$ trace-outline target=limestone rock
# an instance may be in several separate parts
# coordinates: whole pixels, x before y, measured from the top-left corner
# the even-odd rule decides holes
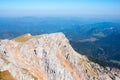
[[[12,40],[1,40],[0,45],[0,71],[9,71],[11,76],[16,80],[120,80],[120,76],[115,74],[120,71],[118,71],[116,72],[107,70],[97,64],[92,62],[88,60],[86,56],[81,55],[73,50],[73,49],[69,43],[68,39],[67,39],[63,33],[54,33],[52,34],[48,34],[33,36],[29,34],[24,35],[16,38]]]

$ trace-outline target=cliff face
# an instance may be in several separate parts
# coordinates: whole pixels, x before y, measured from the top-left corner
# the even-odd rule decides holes
[[[111,70],[108,68],[106,68],[106,69],[88,60],[86,56],[81,55],[74,51],[66,37],[61,33],[54,33],[52,34],[46,34],[38,36],[32,36],[29,34],[24,35],[19,37],[12,40],[2,40],[0,43],[0,80],[24,80],[120,80],[120,72],[119,70],[115,71],[116,70]],[[6,75],[6,77],[4,77],[2,76]]]

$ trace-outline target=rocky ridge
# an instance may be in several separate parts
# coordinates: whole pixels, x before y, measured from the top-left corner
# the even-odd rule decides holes
[[[73,49],[69,43],[68,39],[67,39],[63,33],[53,33],[51,34],[45,34],[41,35],[33,36],[29,34],[24,35],[16,38],[12,40],[1,40],[0,43],[0,80],[120,80],[120,70],[118,69],[112,69],[112,71],[109,67],[105,68],[97,64],[90,61],[89,61],[87,57],[80,54],[73,50]],[[6,77],[3,76],[5,75]]]

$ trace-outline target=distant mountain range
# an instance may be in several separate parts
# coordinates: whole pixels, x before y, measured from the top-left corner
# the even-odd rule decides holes
[[[27,17],[23,18],[0,18],[0,37],[1,39],[5,39],[6,38],[11,39],[18,36],[23,34],[30,33],[33,35],[34,35],[57,32],[63,32],[70,41],[70,42],[72,46],[76,51],[80,53],[88,56],[91,60],[99,62],[100,61],[106,61],[105,63],[105,65],[107,61],[109,66],[109,63],[112,67],[116,67],[120,68],[120,23],[111,22],[92,20],[83,20],[80,18],[47,18],[36,18]]]

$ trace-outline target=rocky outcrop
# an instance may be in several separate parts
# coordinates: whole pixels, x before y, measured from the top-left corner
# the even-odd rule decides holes
[[[113,73],[113,71],[112,71],[107,68],[106,69],[102,67],[97,64],[90,61],[86,57],[75,52],[69,43],[68,39],[65,37],[63,33],[54,33],[52,34],[47,34],[35,36],[32,36],[29,34],[24,35],[19,37],[12,40],[2,40],[0,43],[0,73],[7,71],[11,77],[15,79],[13,80],[120,80],[120,76],[118,75],[119,71]],[[0,80],[2,79],[3,80],[3,76],[0,76]]]

